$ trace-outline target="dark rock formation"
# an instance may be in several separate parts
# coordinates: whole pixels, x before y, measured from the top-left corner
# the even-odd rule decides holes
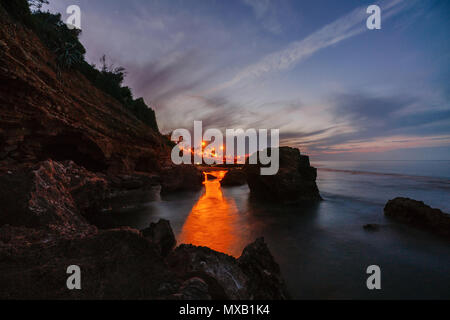
[[[245,172],[241,169],[230,169],[225,175],[221,181],[220,180],[221,186],[225,187],[230,186],[239,186],[243,185],[247,183],[247,180]]]
[[[287,147],[279,147],[279,155],[280,167],[278,173],[274,175],[261,175],[260,170],[261,164],[246,164],[243,169],[247,177],[247,181],[252,195],[264,200],[286,203],[300,201],[314,201],[321,200],[320,194],[315,181],[317,176],[317,169],[309,165],[309,156],[301,155],[298,149]]]
[[[206,247],[199,247],[191,245],[180,245],[168,256],[167,261],[171,269],[175,271],[179,276],[195,276],[201,278],[208,284],[209,294],[213,299],[286,299],[288,296],[283,282],[280,275],[280,270],[278,265],[274,260],[262,238],[260,238],[245,248],[242,255],[239,259],[212,250]]]
[[[189,165],[179,165],[177,166],[170,166],[162,170],[161,175],[162,183],[161,181],[162,188],[161,192],[166,193],[166,192],[183,191],[196,191],[200,189],[203,185],[203,173],[193,166]]]
[[[283,281],[281,275],[279,266],[275,261],[268,248],[263,238],[258,238],[254,243],[250,244],[244,249],[242,254],[238,261],[239,266],[248,277],[248,290],[252,299],[259,300],[278,299],[286,299],[288,295]]]
[[[81,232],[83,234],[89,233],[93,230],[83,216],[90,209],[96,208],[106,196],[107,181],[85,170],[77,170],[71,161],[67,166],[50,160],[40,163],[29,169],[17,168],[0,174],[0,202],[2,206],[2,212],[0,216],[0,225],[8,224],[14,226],[21,226],[39,229],[44,229],[50,232],[63,233],[67,235]]]
[[[2,47],[0,51],[0,129],[0,167],[10,168],[19,165],[32,166],[38,162],[50,159],[61,162],[71,160],[80,166],[92,172],[101,172],[110,175],[133,175],[139,172],[155,176],[159,175],[164,182],[164,187],[169,191],[185,189],[201,188],[202,184],[201,173],[193,166],[178,168],[172,165],[170,157],[171,146],[168,139],[139,120],[117,100],[96,88],[78,71],[60,69],[55,54],[47,49],[32,31],[11,19],[0,5],[0,39]],[[173,176],[180,181],[175,183]]]
[[[279,271],[264,243],[259,240],[255,244],[245,249],[241,261],[206,248],[183,245],[172,251],[176,241],[169,222],[163,219],[141,232],[128,228],[100,231],[90,223],[95,210],[103,201],[107,202],[111,194],[111,183],[103,174],[90,172],[70,161],[62,163],[49,160],[27,169],[3,172],[0,176],[0,201],[4,205],[0,217],[0,298],[17,299],[123,299],[222,299],[285,298],[279,294],[284,291],[281,280],[277,288],[276,281],[279,277]],[[80,266],[82,273],[82,290],[70,290],[66,289],[67,267],[74,264]],[[129,188],[141,186],[142,179],[129,177],[121,182]]]
[[[143,230],[142,231],[143,236],[147,239],[153,243],[158,246],[160,254],[165,257],[175,247],[176,243],[176,239],[171,227],[169,221],[164,219],[160,219],[157,223],[151,223],[149,227]]]
[[[165,284],[175,281],[179,287],[181,283],[167,268],[156,247],[141,236],[138,231],[130,229],[117,229],[104,231],[81,238],[67,239],[63,238],[51,239],[45,238],[40,241],[34,241],[32,245],[17,245],[13,242],[7,243],[0,242],[0,299],[140,299],[144,298],[155,299],[160,298],[159,288]],[[66,286],[67,277],[66,270],[69,265],[78,265],[81,270],[81,290],[68,290]],[[176,287],[171,293],[177,293]]]
[[[450,237],[450,214],[443,213],[441,210],[430,207],[423,202],[407,198],[398,197],[387,202],[384,208],[385,215],[398,221],[431,231],[442,236]]]

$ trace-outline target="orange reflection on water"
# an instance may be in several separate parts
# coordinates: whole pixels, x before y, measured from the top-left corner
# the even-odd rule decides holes
[[[207,246],[214,250],[236,256],[241,255],[242,243],[238,230],[238,211],[234,200],[224,197],[220,185],[220,181],[224,176],[227,171],[214,171],[207,173],[218,178],[214,180],[208,180],[205,173],[205,192],[194,206],[186,220],[178,237],[179,243],[185,243],[200,246]]]

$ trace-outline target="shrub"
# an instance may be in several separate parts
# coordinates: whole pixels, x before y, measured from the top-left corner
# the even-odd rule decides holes
[[[138,119],[156,131],[158,130],[154,111],[146,105],[142,98],[134,100],[132,93],[129,87],[123,87],[122,84],[126,74],[125,69],[121,67],[115,67],[107,64],[105,54],[101,59],[102,66],[100,70],[85,61],[84,56],[86,50],[79,40],[80,30],[75,28],[70,30],[61,19],[61,15],[41,11],[42,4],[47,3],[47,0],[0,0],[0,5],[7,10],[10,15],[15,19],[33,30],[47,47],[57,55],[57,63],[60,68],[77,70],[83,74],[92,84],[104,92],[116,99]]]

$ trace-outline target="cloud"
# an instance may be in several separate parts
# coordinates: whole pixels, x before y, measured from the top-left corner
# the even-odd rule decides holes
[[[271,33],[276,35],[282,33],[282,27],[277,17],[277,9],[280,4],[277,0],[274,6],[271,0],[243,0],[243,3],[248,6],[251,7],[257,20],[260,21],[264,29],[265,29]]]
[[[285,49],[269,54],[256,63],[248,66],[238,73],[229,81],[213,89],[212,91],[219,90],[235,85],[244,80],[257,78],[269,73],[286,70],[291,68],[320,50],[336,44],[344,40],[357,35],[367,30],[365,22],[368,16],[366,12],[367,7],[358,7],[357,9],[327,25],[303,39],[299,41],[292,42]],[[399,13],[406,5],[404,0],[392,0],[390,1],[382,1],[377,4],[381,7],[383,15],[383,21]],[[263,4],[255,5],[255,11],[262,13],[265,7]]]

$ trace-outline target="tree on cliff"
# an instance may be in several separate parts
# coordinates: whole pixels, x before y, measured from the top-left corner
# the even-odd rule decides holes
[[[124,68],[109,66],[106,63],[106,56],[102,56],[102,65],[100,70],[96,68],[94,64],[89,64],[84,57],[86,50],[79,40],[79,37],[81,33],[81,29],[69,29],[65,23],[61,20],[61,15],[41,11],[42,5],[48,3],[48,0],[0,0],[0,5],[16,20],[35,32],[47,48],[57,56],[57,66],[61,69],[70,69],[79,71],[94,85],[102,91],[116,99],[139,120],[154,130],[159,131],[157,126],[155,112],[145,104],[143,98],[134,99],[131,91],[129,87],[123,87],[122,83],[126,74]]]

